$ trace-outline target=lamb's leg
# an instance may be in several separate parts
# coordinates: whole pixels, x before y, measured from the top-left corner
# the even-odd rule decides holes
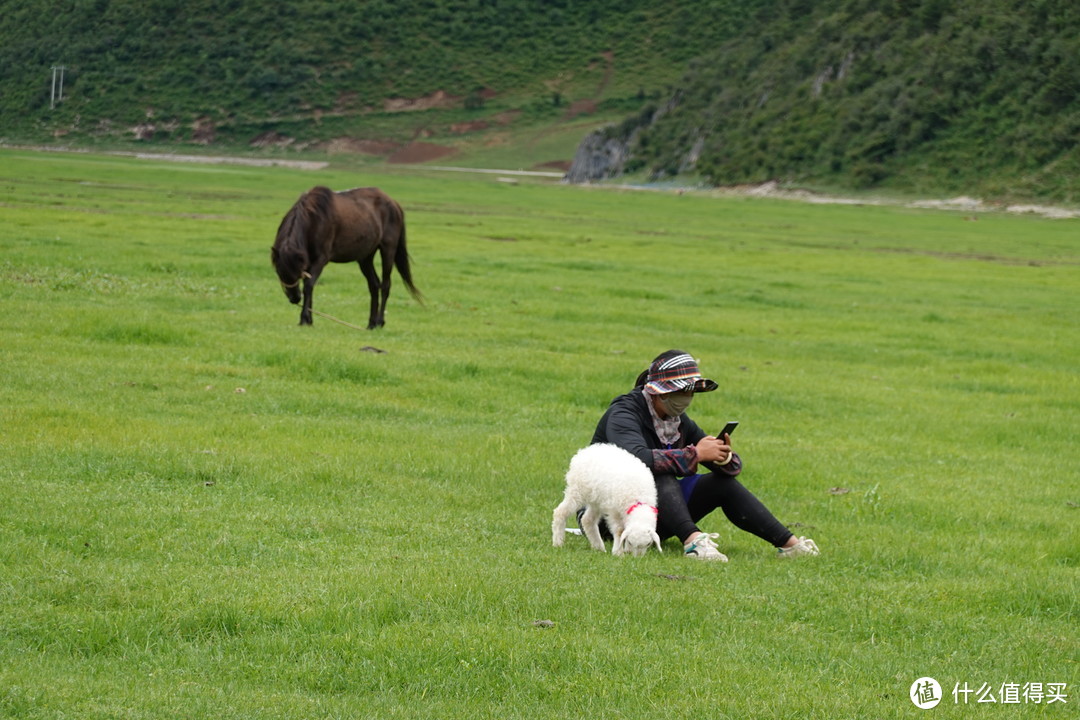
[[[603,552],[607,552],[599,531],[599,513],[591,506],[587,507],[581,519],[581,526],[593,549]]]
[[[625,529],[625,525],[619,517],[606,517],[605,520],[613,536],[614,540],[612,550],[612,554],[620,556],[623,552],[623,537]]]
[[[567,497],[555,509],[553,513],[552,530],[552,540],[553,546],[558,547],[562,546],[565,538],[566,521],[570,515],[576,511],[575,504],[571,498]]]

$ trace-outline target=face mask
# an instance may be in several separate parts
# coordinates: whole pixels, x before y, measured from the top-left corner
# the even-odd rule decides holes
[[[665,395],[659,397],[661,406],[667,415],[672,418],[681,416],[691,404],[693,397],[693,393],[673,393]]]

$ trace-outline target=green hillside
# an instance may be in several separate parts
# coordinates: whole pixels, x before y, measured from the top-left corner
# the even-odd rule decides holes
[[[647,112],[618,130],[625,137],[635,129],[627,168],[662,177],[693,170],[713,184],[730,184],[774,180],[910,190],[975,191],[992,196],[1038,196],[1080,203],[1080,5],[1073,0],[914,0],[906,3],[893,0],[780,0],[738,38],[694,61],[659,114]]]
[[[368,0],[359,3],[147,0],[0,0],[0,142],[106,146],[129,145],[286,153],[361,153],[389,158],[416,142],[426,145],[405,159],[420,162],[455,154],[455,163],[494,167],[568,167],[580,142],[595,130],[621,146],[622,163],[613,171],[644,179],[731,185],[772,180],[828,188],[977,194],[990,198],[1035,198],[1080,204],[1080,6],[1072,0],[620,0]]]
[[[354,4],[315,0],[269,3],[246,0],[92,0],[87,2],[24,0],[0,2],[0,135],[10,140],[61,138],[65,141],[145,139],[156,142],[243,144],[270,133],[304,142],[347,138],[371,142],[458,135],[495,126],[556,124],[581,114],[619,116],[638,109],[684,71],[688,60],[734,36],[765,0],[713,0],[709,2],[612,0],[526,2],[522,0],[368,0]],[[65,65],[64,99],[53,109],[52,66]],[[565,148],[567,161],[583,131]]]

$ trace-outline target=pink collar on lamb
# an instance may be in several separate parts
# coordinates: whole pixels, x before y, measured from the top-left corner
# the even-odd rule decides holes
[[[630,514],[634,510],[640,506],[645,507],[651,509],[654,513],[658,514],[658,509],[657,507],[640,502],[636,502],[627,509],[626,514]]]

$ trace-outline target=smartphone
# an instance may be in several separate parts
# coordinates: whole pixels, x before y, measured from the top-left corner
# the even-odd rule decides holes
[[[739,423],[738,421],[729,421],[725,426],[721,432],[716,437],[723,440],[724,436],[733,434]]]

